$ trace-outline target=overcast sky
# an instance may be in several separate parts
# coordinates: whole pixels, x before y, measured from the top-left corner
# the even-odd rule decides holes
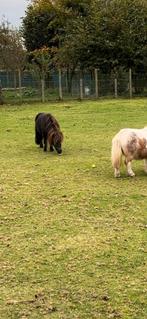
[[[21,23],[21,16],[22,18],[25,14],[25,10],[29,2],[29,0],[0,0],[0,20],[2,20],[3,16],[4,16],[7,21],[8,19],[8,22],[15,27],[19,27]]]

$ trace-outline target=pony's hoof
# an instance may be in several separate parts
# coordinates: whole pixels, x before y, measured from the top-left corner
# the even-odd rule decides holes
[[[120,173],[118,173],[114,175],[115,177],[116,178],[120,178],[121,174],[120,176]]]
[[[127,176],[130,177],[134,177],[135,175],[135,173],[131,172],[133,173],[128,173]]]

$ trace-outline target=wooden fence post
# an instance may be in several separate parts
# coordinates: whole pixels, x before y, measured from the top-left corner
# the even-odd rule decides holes
[[[118,96],[118,85],[117,78],[115,78],[114,80],[114,84],[115,98],[119,97]]]
[[[0,105],[3,105],[4,103],[3,97],[2,94],[2,88],[1,79],[0,81]]]
[[[95,94],[96,100],[99,96],[98,87],[98,69],[95,68],[94,72],[95,74]]]
[[[132,97],[132,70],[133,69],[129,68],[129,95],[131,99]]]
[[[18,69],[18,77],[19,87],[19,91],[20,99],[22,102],[22,82],[21,75],[21,71],[22,70]]]
[[[61,69],[59,69],[59,99],[62,100],[63,98],[62,85],[62,76]]]
[[[44,78],[41,78],[41,98],[43,104],[45,101],[45,83]]]
[[[80,73],[80,98],[82,101],[83,97],[83,81],[82,70]]]
[[[16,72],[14,70],[14,88],[16,92],[17,83]]]

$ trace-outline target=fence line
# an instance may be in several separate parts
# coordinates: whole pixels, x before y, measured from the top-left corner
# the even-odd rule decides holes
[[[23,101],[27,101],[32,100],[36,101],[40,100],[43,102],[50,100],[65,99],[78,99],[82,100],[87,98],[92,99],[96,99],[100,97],[127,97],[131,98],[135,96],[147,96],[147,74],[134,74],[130,68],[127,72],[121,72],[117,74],[105,74],[96,69],[89,71],[80,71],[76,70],[74,74],[70,74],[70,73],[60,69],[48,73],[45,78],[40,79],[38,75],[28,72],[12,72],[0,71],[0,80],[2,89],[2,93],[4,102]]]

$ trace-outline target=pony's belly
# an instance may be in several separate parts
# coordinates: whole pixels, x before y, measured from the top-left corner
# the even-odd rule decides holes
[[[147,159],[147,148],[140,150],[135,153],[134,155],[134,159],[138,160]]]

